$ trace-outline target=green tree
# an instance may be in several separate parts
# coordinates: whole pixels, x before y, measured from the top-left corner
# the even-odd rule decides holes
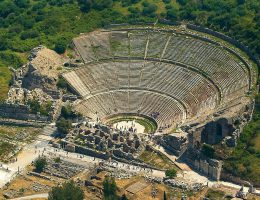
[[[37,159],[34,164],[35,168],[35,171],[41,173],[43,171],[47,164],[47,161],[45,157],[41,157]]]
[[[61,110],[61,117],[65,119],[71,119],[71,120],[82,117],[82,114],[76,112],[72,110],[72,106],[68,105],[69,106],[63,106]]]
[[[68,46],[64,43],[66,42],[57,42],[55,45],[55,46],[54,50],[59,54],[64,54],[66,50],[66,46]]]
[[[157,16],[156,15],[155,13],[158,8],[155,4],[148,4],[148,6],[144,6],[143,11],[143,15],[153,17]]]
[[[163,200],[167,200],[166,192],[164,190],[164,195]]]
[[[67,89],[68,88],[68,84],[66,80],[62,77],[59,77],[57,84],[57,87],[63,89]]]
[[[92,0],[78,0],[78,2],[80,6],[80,8],[82,12],[86,12],[90,11],[91,7],[92,9],[93,4]]]
[[[83,200],[84,198],[84,194],[83,190],[72,181],[67,181],[69,182],[65,182],[62,186],[57,186],[52,188],[52,189],[49,193],[49,195],[48,200]]]
[[[72,122],[69,120],[67,120],[63,118],[60,119],[60,120],[56,122],[56,126],[59,132],[60,133],[65,135],[69,133],[69,132],[72,127]]]
[[[114,200],[118,199],[118,197],[116,193],[117,189],[116,183],[114,178],[110,177],[106,177],[104,181],[103,180],[103,185],[104,199],[107,200]]]
[[[170,178],[172,178],[176,177],[177,173],[178,172],[174,169],[168,169],[170,170],[166,170],[165,175]]]
[[[30,106],[30,112],[34,114],[38,114],[36,113],[40,112],[41,105],[40,104],[38,99],[34,98],[34,99],[28,101],[28,105]]]

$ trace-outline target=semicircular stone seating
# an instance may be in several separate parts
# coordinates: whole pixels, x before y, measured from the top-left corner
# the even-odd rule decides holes
[[[221,46],[187,35],[174,32],[145,29],[130,29],[124,30],[98,31],[82,35],[72,41],[76,51],[85,63],[83,66],[66,73],[62,75],[68,82],[83,99],[83,100],[74,107],[88,117],[94,119],[98,118],[104,119],[112,115],[126,113],[146,115],[155,119],[159,127],[173,128],[189,119],[209,112],[226,105],[231,101],[245,95],[248,91],[250,87],[249,76],[250,78],[250,72],[237,56],[231,53]]]

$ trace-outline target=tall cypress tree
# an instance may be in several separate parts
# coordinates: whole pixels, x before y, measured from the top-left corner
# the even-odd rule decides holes
[[[164,190],[164,195],[163,199],[166,200],[167,200],[166,192]]]

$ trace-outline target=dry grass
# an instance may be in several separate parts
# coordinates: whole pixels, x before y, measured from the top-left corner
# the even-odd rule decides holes
[[[167,170],[165,169],[170,169],[174,168],[174,169],[178,170],[177,166],[173,163],[164,155],[160,154],[156,152],[146,151],[145,151],[138,157],[146,163],[157,168]]]
[[[51,188],[57,184],[57,182],[36,177],[32,176],[23,175],[19,175],[13,180],[7,188],[4,188],[0,190],[0,199],[4,199],[3,194],[7,192],[14,191],[16,191],[17,193],[17,197],[24,196],[33,195],[39,193],[47,193],[50,191],[48,190],[42,190],[37,192],[33,190],[32,186],[34,183],[38,183],[42,185],[45,185]],[[19,192],[19,191],[23,190],[23,192]]]

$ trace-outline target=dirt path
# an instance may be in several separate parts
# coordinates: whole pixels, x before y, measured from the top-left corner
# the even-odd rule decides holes
[[[44,193],[42,194],[38,194],[26,196],[13,199],[10,200],[25,200],[40,199],[45,199],[46,198],[47,200],[48,196],[48,193]]]
[[[14,163],[3,164],[0,168],[0,188],[1,188],[7,183],[11,181],[17,174],[22,172],[25,168],[28,165],[40,155],[45,147],[47,146],[49,138],[50,140],[51,138],[47,136],[42,136],[40,135],[36,141],[30,144],[26,145],[18,155],[17,157],[17,161],[13,162]]]

